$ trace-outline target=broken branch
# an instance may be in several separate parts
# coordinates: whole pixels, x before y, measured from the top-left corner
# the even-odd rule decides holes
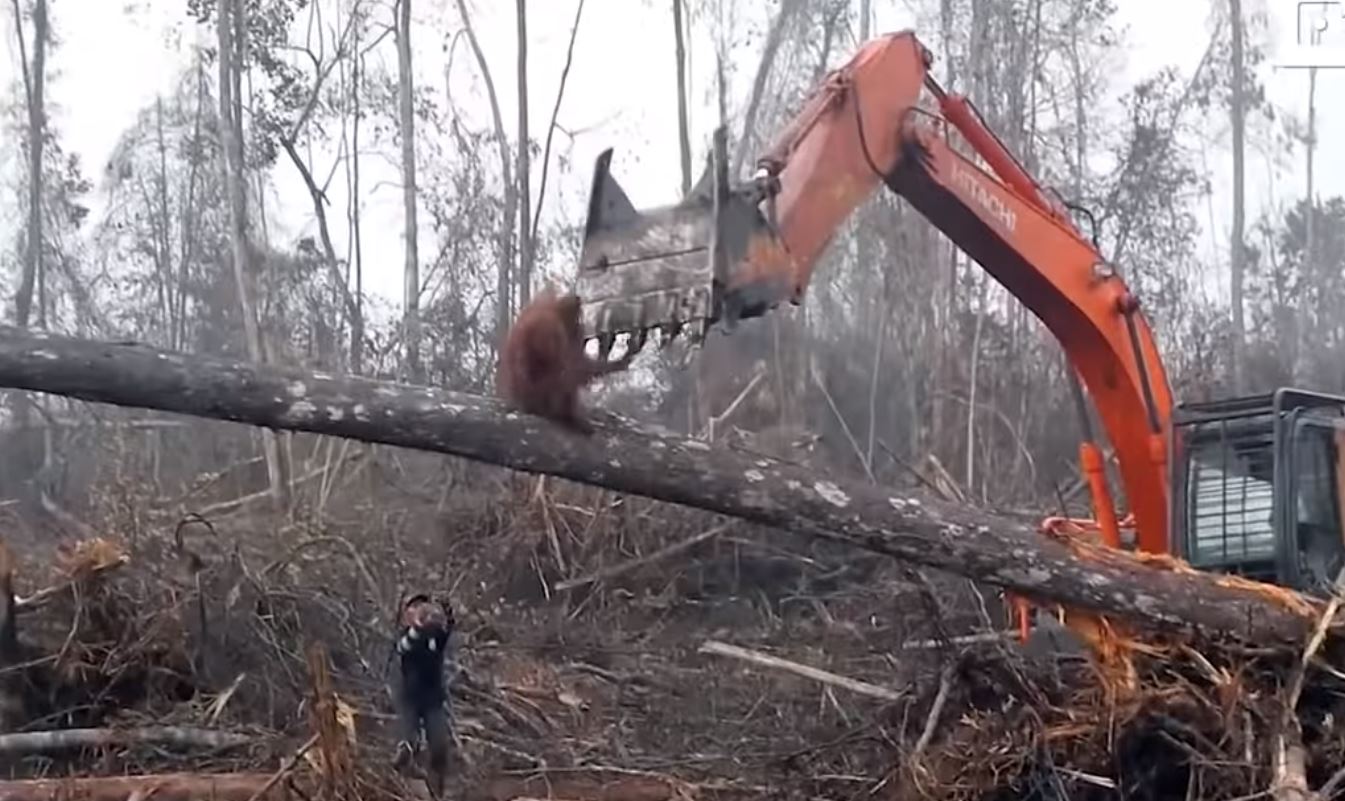
[[[39,609],[47,604],[57,597],[70,592],[77,582],[76,580],[66,580],[39,590],[28,596],[15,598],[15,613],[29,612]],[[128,556],[106,563],[92,566],[86,576],[82,576],[79,580],[84,581],[123,566],[130,560]]]
[[[724,523],[659,549],[647,555],[624,561],[608,568],[596,571],[580,577],[559,582],[553,587],[557,591],[564,591],[588,584],[611,579],[636,569],[673,556],[717,536],[730,527],[731,523]]]
[[[849,678],[844,676],[753,650],[710,639],[700,646],[699,651],[730,657],[765,667],[786,672],[828,685],[842,688],[858,694],[890,701],[900,700],[904,694],[892,689]]]

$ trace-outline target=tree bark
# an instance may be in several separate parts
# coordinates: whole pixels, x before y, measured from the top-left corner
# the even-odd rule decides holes
[[[1238,394],[1245,392],[1245,326],[1243,305],[1245,212],[1244,181],[1245,163],[1245,99],[1244,30],[1241,0],[1229,0],[1231,31],[1231,67],[1232,71],[1231,110],[1233,177],[1233,197],[1230,272],[1233,338],[1232,349],[1232,373],[1233,391]]]
[[[1320,603],[1305,599],[1291,606],[1284,598],[1216,575],[1156,568],[1124,552],[1074,545],[1040,535],[1022,523],[876,486],[839,484],[782,461],[719,448],[660,429],[640,428],[606,413],[592,413],[598,432],[591,438],[577,436],[544,420],[510,411],[498,400],[440,390],[319,374],[131,345],[96,342],[0,326],[0,386],[59,394],[88,401],[159,410],[444,453],[716,512],[854,546],[999,586],[1024,596],[1145,621],[1157,627],[1241,638],[1262,645],[1296,643],[1313,629]]]
[[[250,801],[258,792],[262,793],[258,801],[274,801],[290,796],[280,783],[268,790],[266,786],[271,777],[271,773],[229,773],[211,774],[171,773],[149,775],[10,780],[0,780],[0,801],[55,801],[62,798],[78,798],[82,801],[124,801],[128,798],[152,797],[155,801]]]
[[[399,72],[399,98],[405,243],[404,254],[404,340],[405,366],[412,381],[418,382],[423,379],[420,355],[420,324],[419,309],[420,287],[418,255],[418,226],[417,222],[413,79],[410,35],[411,31],[410,0],[398,0],[397,40]]]

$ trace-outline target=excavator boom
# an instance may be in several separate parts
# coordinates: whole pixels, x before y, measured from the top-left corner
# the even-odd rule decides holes
[[[609,172],[611,150],[598,157],[575,291],[582,298],[584,331],[605,355],[618,334],[632,334],[631,347],[642,347],[650,330],[703,337],[711,326],[763,314],[785,300],[800,303],[824,249],[849,216],[883,184],[898,193],[1028,307],[1056,335],[1091,396],[1116,454],[1142,551],[1168,551],[1167,439],[1173,400],[1152,331],[1123,280],[1075,226],[1063,204],[1038,185],[983,123],[968,100],[944,92],[928,73],[930,55],[911,31],[882,36],[863,45],[850,62],[829,74],[758,162],[755,175],[744,183],[729,180],[724,131],[717,131],[705,174],[688,196],[672,206],[638,212]],[[956,129],[985,166],[954,149],[951,134]]]

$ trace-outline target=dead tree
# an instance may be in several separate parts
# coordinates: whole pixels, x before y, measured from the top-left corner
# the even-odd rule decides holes
[[[1315,626],[1320,604],[1211,574],[1160,568],[1118,551],[1090,549],[1042,536],[1023,523],[866,484],[843,485],[782,461],[717,447],[664,430],[637,426],[612,415],[596,415],[596,436],[578,437],[543,420],[511,411],[497,400],[441,390],[320,374],[131,345],[96,342],[0,326],[0,386],[57,394],[89,401],[240,422],[273,429],[311,432],[453,455],[725,514],[762,524],[849,544],[915,564],[941,569],[1034,598],[1143,621],[1159,629],[1251,640],[1259,645],[1299,643]]]
[[[518,295],[520,308],[526,306],[531,298],[534,251],[533,233],[530,226],[530,207],[531,199],[530,176],[530,142],[528,107],[528,84],[527,5],[526,0],[516,0],[517,59],[518,149],[517,171],[519,214],[518,223],[519,265]]]
[[[24,40],[19,2],[13,2],[17,40],[20,53],[28,119],[28,215],[23,266],[19,288],[16,297],[16,312],[18,324],[24,327],[29,325],[35,286],[41,276],[43,239],[43,155],[46,125],[46,112],[44,96],[46,81],[46,56],[49,33],[47,1],[39,0],[34,5],[32,14],[33,36],[33,49],[31,65],[28,60]],[[38,320],[45,324],[45,307],[39,302]]]
[[[397,28],[399,121],[401,140],[403,203],[405,223],[404,264],[404,322],[405,366],[412,380],[422,380],[422,367],[420,353],[421,335],[419,301],[421,292],[419,269],[415,155],[415,118],[412,63],[411,32],[411,0],[400,0],[397,4],[398,16]]]
[[[1244,48],[1245,30],[1241,0],[1229,0],[1229,12],[1231,20],[1231,90],[1230,105],[1233,159],[1233,199],[1231,240],[1230,277],[1233,335],[1232,372],[1234,392],[1245,392],[1246,376],[1246,331],[1244,315],[1244,287],[1246,267],[1245,218],[1245,145],[1247,93]]]
[[[220,0],[217,10],[220,128],[222,141],[221,160],[228,202],[229,235],[236,287],[249,358],[260,363],[266,357],[256,306],[258,295],[252,260],[253,250],[249,244],[244,148],[242,90],[242,55],[246,50],[243,38],[246,34],[245,6],[237,0]],[[270,487],[274,501],[280,509],[288,509],[290,504],[290,484],[288,464],[278,438],[270,431],[264,431],[262,438]]]
[[[678,138],[681,173],[681,195],[685,197],[690,194],[692,182],[689,125],[687,106],[686,71],[686,59],[684,39],[684,19],[683,0],[673,0],[672,7],[674,23],[674,29],[677,90]]]

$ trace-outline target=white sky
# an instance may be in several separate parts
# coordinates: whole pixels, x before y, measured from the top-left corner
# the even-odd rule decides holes
[[[553,165],[545,200],[545,217],[579,222],[594,158],[603,148],[616,146],[614,170],[638,206],[673,200],[679,183],[670,12],[667,0],[587,0],[559,124],[582,132],[571,141],[557,133],[556,146],[569,148],[575,169],[560,175]],[[51,65],[56,71],[47,96],[61,107],[56,117],[66,147],[82,156],[88,176],[97,178],[118,137],[158,92],[169,90],[188,44],[200,34],[186,17],[182,0],[51,0],[55,24],[63,42]],[[1189,74],[1208,42],[1208,0],[1120,0],[1119,23],[1126,27],[1129,56],[1119,90],[1168,63]],[[364,232],[366,288],[393,301],[401,296],[400,195],[394,163],[370,159],[365,165]],[[550,117],[574,11],[574,2],[547,1],[530,3],[530,115],[533,135],[541,140]],[[477,0],[474,21],[491,65],[507,128],[516,130],[513,2]],[[415,54],[420,81],[443,92],[444,41],[459,27],[452,0],[417,0]],[[294,171],[282,162],[274,173],[278,198],[267,205],[280,215],[271,229],[278,245],[315,232],[309,202]],[[1261,156],[1253,156],[1248,167],[1249,220],[1272,200],[1281,206],[1306,191],[1300,153],[1289,170],[1272,171]],[[699,172],[704,147],[714,123],[707,88],[712,86],[713,52],[703,33],[691,44],[694,165]],[[1225,260],[1230,204],[1228,154],[1214,153],[1208,162],[1216,193],[1204,217],[1206,258]],[[1319,142],[1339,141],[1345,133],[1345,109],[1335,100],[1345,88],[1345,69],[1318,73]],[[464,41],[455,55],[454,97],[480,125],[490,120],[483,92],[474,92],[476,68]],[[1301,117],[1306,114],[1307,72],[1265,70],[1271,99]],[[1317,187],[1322,196],[1345,193],[1345,157],[1329,146],[1318,150]],[[914,20],[905,2],[876,0],[877,33],[913,26]],[[1293,40],[1297,0],[1266,0],[1278,40]],[[735,59],[734,97],[743,97],[759,54],[754,47]],[[7,84],[18,63],[7,13],[0,78]],[[337,251],[345,252],[343,213],[332,218]],[[763,18],[775,4],[742,3],[744,13]],[[337,180],[329,193],[332,209],[344,209],[346,200]],[[391,3],[382,0],[381,17],[391,21]],[[392,48],[382,48],[389,67],[396,68]],[[431,241],[422,235],[421,255],[431,254]],[[832,58],[838,64],[854,45],[848,44]],[[330,170],[330,159],[315,169],[320,176]]]

